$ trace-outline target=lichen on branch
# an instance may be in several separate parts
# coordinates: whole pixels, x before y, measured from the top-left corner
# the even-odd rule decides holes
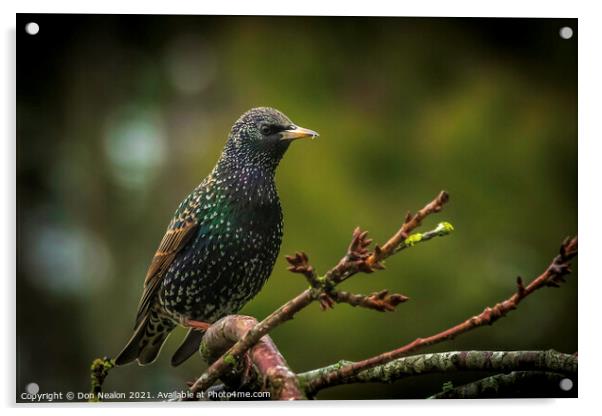
[[[109,372],[115,365],[114,359],[111,359],[107,357],[93,359],[90,369],[91,371],[91,388],[92,398],[88,401],[95,402],[100,401],[99,395],[102,391],[103,384]]]
[[[574,375],[577,371],[577,357],[572,354],[565,354],[552,350],[546,351],[458,351],[424,354],[402,357],[362,371],[350,377],[343,379],[345,384],[375,382],[390,383],[405,378],[419,375],[437,373],[449,373],[463,371],[478,371],[499,372],[522,371],[548,371]],[[305,383],[343,367],[340,362],[331,366],[313,370],[298,375],[300,382]],[[345,361],[344,366],[354,364]]]
[[[563,374],[547,371],[514,371],[507,374],[498,374],[481,379],[458,387],[446,386],[441,392],[431,396],[427,399],[461,399],[515,397],[517,391],[530,391],[540,389],[545,386],[550,386],[560,391],[560,382],[567,376]]]

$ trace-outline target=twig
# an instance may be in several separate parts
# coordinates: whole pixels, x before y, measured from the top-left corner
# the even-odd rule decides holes
[[[375,382],[390,383],[404,378],[423,374],[456,372],[461,371],[485,371],[494,372],[529,371],[544,371],[568,374],[575,374],[577,370],[577,357],[571,354],[563,354],[551,349],[547,351],[459,351],[423,354],[399,358],[378,366],[365,370],[343,380],[344,383],[360,383]],[[299,374],[298,378],[302,384],[328,373],[344,365],[350,365],[350,362],[345,362]]]
[[[374,251],[370,252],[366,249],[372,242],[366,231],[361,231],[358,226],[355,230],[347,253],[336,266],[326,273],[323,279],[336,285],[340,283],[359,272],[370,273],[376,270],[384,268],[383,261],[403,248],[411,246],[412,242],[405,243],[412,231],[419,226],[424,218],[433,213],[440,212],[445,204],[449,201],[449,193],[441,191],[438,196],[415,214],[408,213],[400,229],[382,246],[376,245]],[[447,235],[453,228],[446,222],[437,227],[435,232],[430,238],[436,235]]]
[[[204,391],[218,380],[220,376],[229,370],[244,353],[274,328],[293,317],[298,312],[310,304],[315,300],[319,300],[323,307],[331,301],[327,292],[333,289],[336,285],[359,271],[370,272],[383,267],[380,262],[389,256],[395,253],[395,249],[404,243],[410,232],[417,227],[426,216],[440,211],[449,198],[448,194],[442,191],[437,197],[414,215],[408,214],[402,226],[382,247],[376,246],[373,253],[366,250],[371,242],[367,237],[367,233],[356,229],[346,256],[332,269],[321,278],[317,277],[313,269],[308,263],[307,256],[303,253],[299,253],[294,257],[287,258],[291,266],[291,271],[303,274],[310,283],[310,287],[282,306],[252,328],[223,355],[212,363],[206,371],[190,388],[193,393]]]
[[[449,200],[449,194],[442,190],[437,197],[414,215],[410,213],[406,214],[406,219],[400,230],[383,245],[380,250],[376,250],[367,262],[372,263],[376,263],[393,254],[396,250],[408,237],[411,232],[416,228],[421,225],[422,220],[430,214],[440,212],[443,207]]]
[[[481,326],[490,325],[517,307],[523,299],[542,287],[551,286],[557,287],[560,283],[565,281],[565,276],[570,272],[569,263],[571,259],[577,255],[577,237],[570,240],[566,239],[561,246],[559,253],[543,273],[532,281],[527,287],[524,287],[521,277],[517,278],[517,290],[515,294],[491,308],[487,307],[482,313],[472,317],[461,323],[451,328],[426,338],[419,338],[397,349],[361,361],[346,365],[323,374],[307,382],[306,391],[309,396],[315,395],[318,391],[326,387],[344,383],[345,379],[352,377],[363,371],[394,360],[422,348],[439,343]]]
[[[354,294],[343,291],[332,291],[327,294],[335,303],[346,303],[352,306],[357,306],[375,310],[382,312],[390,311],[394,311],[397,305],[406,301],[410,298],[401,294],[394,293],[389,294],[388,290],[385,289],[378,292],[375,292],[369,295]]]
[[[397,305],[408,300],[407,296],[396,293],[389,294],[387,289],[367,295],[363,295],[334,290],[337,285],[358,272],[371,273],[375,271],[384,269],[383,259],[402,250],[430,240],[437,236],[441,237],[450,234],[454,228],[449,222],[441,222],[435,229],[422,233],[413,234],[394,246],[391,238],[387,244],[391,247],[384,253],[377,245],[374,252],[369,252],[367,248],[372,242],[368,237],[368,233],[357,228],[353,232],[352,241],[345,256],[341,259],[337,265],[323,276],[317,276],[313,268],[309,263],[308,256],[303,252],[298,252],[293,256],[285,256],[290,265],[288,270],[294,273],[302,274],[316,293],[317,300],[323,310],[333,308],[335,303],[347,303],[353,306],[358,306],[380,311],[393,311]],[[369,264],[370,259],[378,252],[380,260]],[[441,193],[435,200],[447,201],[447,197],[441,197],[446,193]],[[427,205],[433,211],[432,204]],[[422,209],[420,216],[425,215]],[[405,222],[402,228],[407,227]]]
[[[92,398],[88,401],[94,402],[101,401],[101,396],[103,384],[109,372],[115,365],[114,360],[107,357],[99,358],[93,360],[91,366],[91,388]]]
[[[560,382],[567,376],[552,372],[530,371],[516,371],[508,374],[499,374],[484,378],[471,383],[454,388],[446,388],[441,392],[429,397],[429,399],[463,399],[513,397],[541,397],[541,390],[551,391],[551,387],[555,387],[559,394],[550,397],[561,397]]]

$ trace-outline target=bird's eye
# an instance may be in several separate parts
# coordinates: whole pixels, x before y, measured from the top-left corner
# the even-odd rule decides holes
[[[271,126],[267,125],[262,125],[264,126],[261,126],[260,130],[263,135],[269,135],[272,133],[272,129]]]

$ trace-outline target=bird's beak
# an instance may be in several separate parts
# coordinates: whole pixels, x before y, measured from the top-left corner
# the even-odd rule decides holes
[[[319,136],[319,134],[312,130],[297,126],[293,126],[289,129],[285,130],[281,132],[281,140],[293,140],[305,138],[309,138],[313,139]]]

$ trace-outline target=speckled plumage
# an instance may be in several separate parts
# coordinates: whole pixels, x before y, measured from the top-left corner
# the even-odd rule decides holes
[[[283,114],[271,108],[257,108],[245,113],[233,126],[221,156],[213,170],[201,183],[178,207],[148,271],[137,316],[134,336],[115,361],[120,365],[137,359],[141,365],[154,361],[165,339],[177,324],[185,325],[187,320],[211,323],[228,314],[236,313],[261,289],[271,272],[279,252],[283,230],[283,217],[274,179],[275,170],[293,138],[316,136],[315,132],[297,127]],[[202,335],[191,331],[172,362],[177,365],[195,351]]]

